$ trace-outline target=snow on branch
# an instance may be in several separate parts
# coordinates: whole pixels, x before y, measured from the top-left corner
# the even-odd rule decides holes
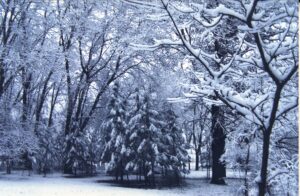
[[[221,68],[220,71],[216,73],[216,78],[218,78],[222,76],[233,64],[235,60],[235,59],[240,51],[243,45],[243,42],[245,37],[244,35],[241,39],[240,37],[240,43],[238,49],[233,56],[230,61],[231,62],[226,63],[228,64],[222,65],[221,64]]]
[[[169,9],[168,8],[168,4],[162,0],[161,0],[162,4],[163,4],[164,8],[169,16],[183,44],[186,48],[191,54],[192,55],[201,63],[208,72],[211,77],[215,77],[214,76],[213,70],[210,68],[210,64],[201,56],[201,51],[202,50],[193,48],[190,42],[192,40],[188,40],[184,34],[185,33],[183,29],[183,32],[182,30],[177,24],[177,23],[171,13]]]
[[[194,15],[193,18],[203,26],[207,28],[213,27],[217,25],[217,23],[218,25],[221,19],[222,19],[223,15],[220,15],[214,18],[213,18],[211,22],[208,22],[202,19],[200,16]]]
[[[148,14],[147,17],[146,15],[147,19],[154,21],[168,20],[166,19],[168,19],[168,15],[164,13],[159,14],[157,13],[150,13],[152,14]]]
[[[242,96],[236,92],[233,92],[225,88],[224,89],[220,89],[219,91],[216,90],[214,91],[217,97],[223,102],[231,108],[235,110],[247,119],[256,124],[265,127],[264,120],[263,122],[263,117],[259,115],[256,111],[256,108],[260,105],[261,105],[268,100],[269,96],[267,94],[263,95],[258,98],[254,100],[253,101],[253,96],[248,98],[244,96]]]
[[[193,9],[189,6],[183,3],[174,3],[176,2],[172,3],[171,2],[168,4],[178,11],[184,13],[193,13],[196,11]]]
[[[287,174],[290,173],[286,170],[275,170],[277,171],[273,171],[270,176],[269,175],[267,181],[268,179],[268,183],[269,182],[278,176],[283,174]]]
[[[238,19],[242,21],[246,21],[246,17],[242,14],[233,10],[234,9],[227,8],[225,5],[221,4],[218,7],[209,9],[208,8],[204,8],[204,6],[202,6],[202,10],[199,11],[207,14],[212,17],[220,17],[220,15],[224,15],[231,16]]]
[[[182,42],[180,40],[176,41],[175,41],[168,39],[164,39],[162,40],[155,40],[155,43],[152,45],[136,44],[130,44],[131,47],[136,50],[140,50],[153,51],[159,48],[159,47],[166,46],[182,45]]]
[[[167,98],[167,101],[170,103],[186,103],[190,102],[190,99],[186,97],[177,97],[173,98]]]
[[[146,2],[142,0],[120,0],[123,1],[125,3],[136,6],[139,6],[145,8],[164,9],[164,7],[158,4]]]
[[[279,110],[276,116],[276,119],[278,119],[283,116],[290,111],[298,107],[298,96],[296,99],[290,100],[288,101],[291,103],[286,104],[281,108]]]

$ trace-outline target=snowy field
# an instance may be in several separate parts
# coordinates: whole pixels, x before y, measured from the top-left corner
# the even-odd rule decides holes
[[[194,170],[190,175],[186,177],[186,182],[183,186],[174,188],[154,189],[143,189],[119,187],[115,185],[107,183],[99,183],[98,180],[104,180],[111,179],[111,177],[101,175],[101,176],[86,178],[67,178],[59,174],[51,174],[47,177],[43,177],[39,175],[35,175],[28,176],[26,172],[22,175],[19,173],[15,173],[11,175],[7,175],[3,173],[0,174],[0,195],[3,196],[86,196],[116,196],[120,195],[127,196],[138,196],[142,195],[161,196],[184,195],[195,196],[213,196],[217,195],[227,196],[238,195],[237,192],[241,182],[236,179],[227,179],[228,186],[220,185],[215,185],[209,184],[207,180],[202,177],[206,175],[205,171],[196,172]]]

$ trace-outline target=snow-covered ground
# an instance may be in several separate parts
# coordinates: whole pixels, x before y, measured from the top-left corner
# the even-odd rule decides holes
[[[193,170],[187,175],[186,176],[187,179],[196,179],[200,178],[205,179],[203,178],[211,177],[211,169],[207,175],[207,170],[205,169],[200,169],[199,171],[195,171]],[[230,179],[243,179],[245,175],[242,171],[237,170],[227,169],[226,172],[226,177]],[[248,174],[249,176],[249,171]]]
[[[186,184],[180,187],[159,189],[144,189],[120,187],[107,183],[100,183],[96,181],[100,180],[111,179],[111,177],[101,175],[99,176],[87,178],[67,178],[59,174],[51,174],[46,177],[43,177],[39,175],[28,176],[25,172],[23,176],[19,173],[8,175],[0,172],[0,195],[3,196],[119,196],[117,195],[126,196],[138,196],[142,195],[161,196],[184,195],[195,196],[211,196],[220,195],[224,196],[229,195],[238,195],[237,191],[240,185],[239,180],[227,179],[228,186],[220,185],[215,185],[209,184],[205,178],[202,178],[204,173],[201,171],[199,172],[193,171],[190,175],[186,177]]]

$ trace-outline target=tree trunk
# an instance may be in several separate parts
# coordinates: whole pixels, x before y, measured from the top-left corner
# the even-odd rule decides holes
[[[197,148],[195,151],[195,170],[198,171],[199,169],[199,151]]]
[[[121,160],[120,168],[120,172],[121,182],[123,182],[123,179],[124,173],[122,161]]]
[[[7,174],[11,174],[11,160],[9,157],[6,162],[6,172]]]
[[[212,108],[212,176],[211,183],[214,184],[225,184],[224,177],[226,177],[226,170],[225,165],[224,163],[220,161],[220,159],[222,155],[225,151],[225,139],[226,137],[223,129],[221,125],[221,124],[223,120],[220,106],[213,105]]]
[[[3,64],[3,60],[0,60],[0,98],[1,98],[4,92],[5,75],[4,65]]]
[[[72,165],[67,163],[66,162],[65,160],[63,171],[64,174],[73,174]]]
[[[38,134],[38,127],[40,122],[41,114],[43,107],[45,100],[46,102],[47,90],[48,84],[52,74],[54,73],[51,70],[45,80],[41,94],[38,100],[37,107],[36,105],[35,117],[35,121],[34,132],[37,136]]]
[[[247,176],[249,168],[250,152],[250,143],[248,146],[246,159],[245,162],[245,171],[244,186],[245,186],[244,195],[247,196],[249,195],[249,186]]]
[[[29,102],[28,104],[29,98],[29,91],[31,83],[32,77],[30,73],[29,76],[24,68],[22,71],[22,89],[23,87],[22,101],[23,105],[22,106],[22,114],[21,118],[22,120],[23,126],[25,126],[25,122],[26,123],[29,110]]]
[[[262,162],[260,176],[261,179],[260,180],[258,183],[259,191],[259,196],[264,196],[266,191],[267,183],[267,171],[268,163],[269,153],[270,135],[269,133],[264,133],[263,142],[263,151]]]

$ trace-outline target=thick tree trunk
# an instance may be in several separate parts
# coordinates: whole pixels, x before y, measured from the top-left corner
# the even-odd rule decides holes
[[[213,105],[212,108],[212,176],[211,183],[214,184],[225,184],[224,177],[226,177],[226,170],[225,165],[224,163],[220,161],[220,159],[222,155],[225,151],[225,139],[226,137],[223,129],[221,125],[222,121],[222,114],[220,106]]]
[[[261,178],[258,184],[259,190],[259,196],[264,196],[266,191],[267,183],[267,172],[268,164],[269,152],[270,138],[270,134],[266,133],[264,133],[263,144],[263,150],[262,163],[261,167],[260,178]]]

